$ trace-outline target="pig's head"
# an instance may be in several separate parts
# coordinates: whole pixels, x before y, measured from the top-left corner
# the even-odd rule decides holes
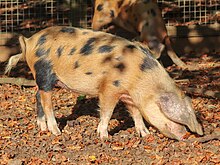
[[[165,47],[165,45],[160,42],[157,37],[149,35],[148,36],[148,42],[146,44],[152,52],[154,58],[156,59],[160,58],[161,54]],[[145,43],[144,39],[142,42]],[[143,38],[143,36],[140,37]]]
[[[117,10],[120,6],[121,3],[123,3],[123,1],[119,0],[114,1],[110,0],[95,0],[94,10],[94,14],[92,24],[92,29],[96,30],[100,30],[105,26],[113,22],[113,20],[117,15]]]
[[[195,132],[199,134],[199,135],[203,135],[202,127],[201,126],[198,122],[196,118],[196,116],[192,107],[190,99],[187,96],[183,95],[178,95],[175,93],[169,92],[165,92],[161,94],[160,95],[150,99],[145,106],[144,110],[142,112],[143,115],[146,120],[158,129],[166,136],[175,139],[179,140],[183,140],[184,136],[187,133],[185,125],[186,126],[193,132]]]
[[[201,126],[198,122],[194,111],[192,107],[191,99],[188,97],[184,95],[177,96],[179,95],[172,93],[163,93],[165,94],[161,95],[158,101],[158,105],[161,111],[162,112],[163,112],[166,117],[175,122],[185,125],[193,132],[195,132],[199,134],[199,135],[203,135],[202,127]]]

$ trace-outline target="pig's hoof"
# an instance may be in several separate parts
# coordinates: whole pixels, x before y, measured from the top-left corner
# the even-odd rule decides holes
[[[54,117],[50,117],[52,118],[47,118],[47,123],[48,129],[51,133],[52,131],[52,134],[56,135],[56,136],[61,134],[61,132],[58,127],[57,124],[57,123]]]
[[[107,129],[104,129],[99,123],[98,129],[97,127],[97,132],[99,135],[101,140],[105,140],[108,139],[108,133]]]
[[[148,135],[149,134],[150,134],[149,130],[145,127],[144,128],[138,129],[137,130],[138,134],[142,137],[144,137]]]
[[[53,127],[52,125],[52,129],[48,127],[49,131],[53,133],[51,134],[55,134],[53,135],[57,136],[61,134],[61,132],[57,126],[58,125],[54,125]]]
[[[108,140],[109,139],[107,134],[107,136],[104,136],[100,135],[100,138],[102,142],[104,142]]]
[[[97,131],[99,135],[101,140],[105,140],[108,139],[108,132],[107,131],[103,131],[99,132],[101,131]]]
[[[48,124],[48,128],[51,133],[52,131],[52,134],[56,135],[56,136],[61,134],[61,132],[57,126],[57,124],[49,124],[49,121]]]
[[[47,127],[45,117],[39,118],[38,116],[37,120],[37,124],[38,126],[41,130],[42,131],[46,131],[47,129]]]

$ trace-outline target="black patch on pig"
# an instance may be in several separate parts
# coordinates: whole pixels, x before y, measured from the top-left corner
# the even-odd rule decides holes
[[[42,45],[46,42],[46,38],[47,34],[42,34],[44,35],[41,35],[37,42],[37,46],[41,46]]]
[[[45,59],[41,59],[37,61],[34,66],[36,73],[36,82],[39,88],[39,90],[42,90],[46,92],[49,91],[51,91],[55,85],[58,79],[57,80],[56,74],[52,72],[52,67],[53,67],[51,63],[51,61],[43,60]]]
[[[140,70],[143,71],[147,70],[148,69],[153,69],[153,68],[158,66],[158,65],[153,59],[145,57],[143,60],[142,64],[140,64]]]
[[[139,47],[144,54],[146,55],[146,60],[145,58],[143,64],[142,63],[141,66],[141,67],[140,67],[142,71],[143,71],[148,68],[151,68],[159,66],[158,65],[158,64],[154,58],[153,57],[152,53],[147,49],[141,46],[139,46]],[[144,68],[145,64],[145,60],[148,64],[146,64],[146,66],[148,65],[150,67],[145,67]],[[142,66],[142,64],[143,66],[142,68]]]
[[[112,51],[114,47],[115,46],[104,45],[102,47],[101,45],[98,49],[98,52],[101,53],[108,53]]]
[[[94,74],[91,72],[87,72],[84,74],[89,75]]]
[[[102,11],[103,9],[103,4],[99,4],[96,9],[98,10],[96,11]]]
[[[38,48],[35,53],[36,56],[39,57],[46,55],[48,55],[50,51],[50,49],[49,47],[46,51],[45,49],[41,47],[42,48]]]
[[[117,69],[121,72],[123,72],[125,68],[125,67],[124,63],[120,63],[116,65],[113,67]]]
[[[121,86],[120,85],[120,81],[119,80],[115,80],[114,82],[113,80],[113,85],[117,87]]]
[[[69,55],[73,55],[76,50],[75,48],[72,48],[70,51]]]
[[[36,99],[37,111],[37,115],[40,119],[41,118],[45,115],[43,109],[41,102],[41,99],[39,91],[37,91],[36,95]]]
[[[64,46],[59,46],[59,47],[56,52],[56,53],[58,56],[59,58],[61,56],[64,48]]]
[[[64,33],[75,33],[75,28],[71,27],[63,27],[60,31]]]
[[[114,18],[115,15],[113,10],[110,10],[110,17],[113,18]]]
[[[156,13],[154,9],[151,9],[151,13],[153,17],[154,16],[155,18],[156,14]]]
[[[78,61],[77,60],[74,64],[74,69],[78,68],[80,66]]]
[[[130,45],[126,45],[126,48],[133,49],[135,49],[137,47],[131,44]]]
[[[93,44],[96,40],[96,38],[92,37],[94,38],[90,38],[82,48],[81,47],[80,53],[83,55],[88,55],[92,53],[93,48]]]
[[[136,49],[136,46],[135,46],[131,44],[127,45],[126,45],[123,50],[123,53],[129,52],[128,53],[135,51],[133,50]]]
[[[112,60],[112,56],[107,56],[107,57],[103,59],[102,63],[106,63],[111,61]]]

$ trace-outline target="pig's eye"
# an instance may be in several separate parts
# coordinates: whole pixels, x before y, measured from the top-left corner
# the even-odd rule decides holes
[[[103,4],[99,4],[97,7],[98,12],[99,11],[102,11],[103,9]]]

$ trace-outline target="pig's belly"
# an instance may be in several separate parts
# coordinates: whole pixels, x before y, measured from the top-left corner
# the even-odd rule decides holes
[[[74,92],[78,93],[91,95],[93,96],[97,96],[99,91],[100,83],[101,85],[103,76],[97,75],[93,75],[89,73],[88,75],[84,74],[76,74],[78,73],[72,74],[59,74],[58,72],[57,76],[59,80],[60,81],[58,85],[62,87],[63,86],[64,86],[70,89]]]

